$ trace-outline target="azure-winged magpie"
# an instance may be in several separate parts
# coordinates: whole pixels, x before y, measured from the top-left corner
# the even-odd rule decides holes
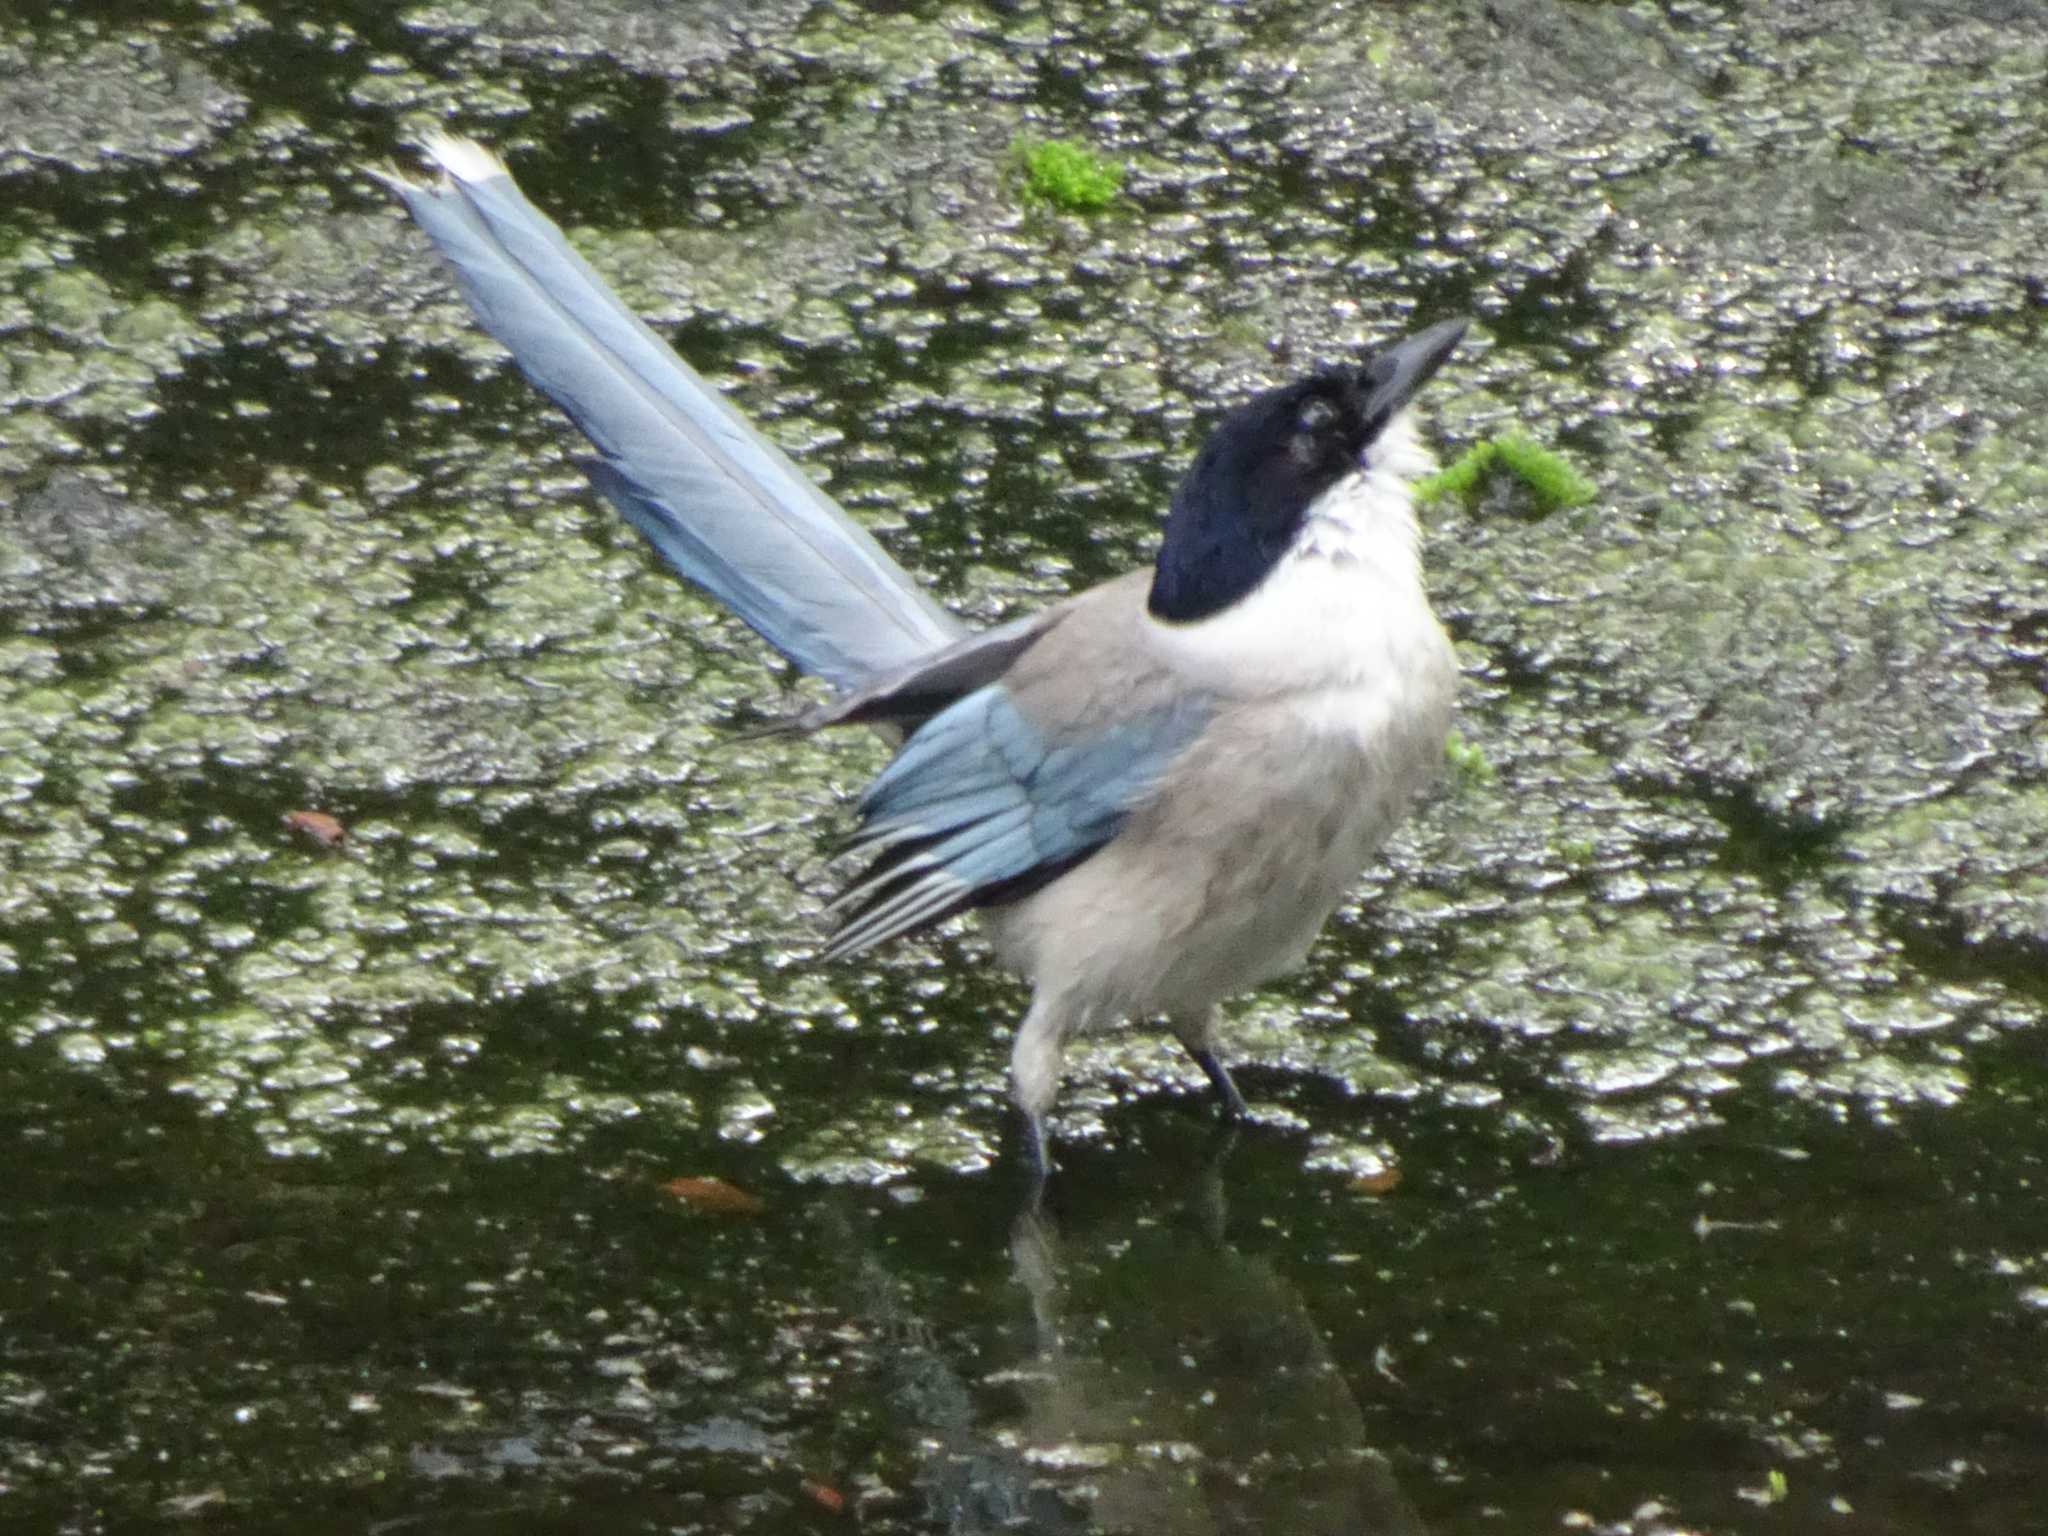
[[[1441,767],[1456,674],[1453,651],[1425,596],[1409,482],[1431,463],[1404,407],[1458,344],[1464,321],[1435,323],[1356,363],[1336,364],[1255,396],[1217,423],[1174,497],[1156,563],[995,629],[971,634],[619,301],[485,148],[438,135],[425,148],[444,175],[430,183],[386,177],[446,259],[481,321],[595,445],[588,476],[681,575],[724,602],[784,656],[829,684],[835,695],[797,720],[806,729],[861,721],[895,732],[901,749],[861,797],[852,847],[870,862],[830,908],[839,925],[824,954],[836,959],[975,908],[1001,957],[1034,988],[1012,1052],[1012,1084],[1039,1172],[1049,1167],[1044,1128],[1070,1035],[1162,1017],[1235,1115],[1245,1104],[1215,1052],[1218,1002],[1295,966],[1407,806]]]

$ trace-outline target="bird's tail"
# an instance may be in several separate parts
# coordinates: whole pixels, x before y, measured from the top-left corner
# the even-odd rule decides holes
[[[567,242],[557,225],[525,198],[498,157],[472,141],[433,134],[423,147],[444,176],[431,184],[383,174],[446,260],[483,326],[509,349],[530,380],[570,416],[598,450],[584,465],[592,480],[680,574],[718,598],[795,665],[845,689],[958,640],[964,631],[874,540],[629,310]]]

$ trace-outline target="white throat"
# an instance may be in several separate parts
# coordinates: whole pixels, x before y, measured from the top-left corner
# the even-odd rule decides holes
[[[1304,526],[1281,566],[1300,560],[1358,561],[1377,567],[1390,577],[1419,580],[1419,530],[1413,511],[1411,481],[1435,468],[1434,459],[1417,434],[1409,412],[1399,411],[1382,431],[1362,467],[1324,492],[1308,509]]]

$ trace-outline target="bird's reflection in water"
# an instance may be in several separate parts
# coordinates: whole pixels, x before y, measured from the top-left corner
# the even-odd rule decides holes
[[[1419,1536],[1424,1527],[1383,1458],[1368,1447],[1359,1404],[1295,1287],[1268,1260],[1236,1251],[1227,1240],[1221,1157],[1219,1146],[1183,1200],[1106,1220],[1060,1221],[1033,1201],[1010,1232],[1012,1269],[1023,1304],[1017,1324],[971,1383],[942,1353],[931,1330],[902,1315],[901,1294],[875,1267],[866,1275],[870,1305],[890,1294],[889,1317],[868,1317],[892,1343],[895,1403],[918,1420],[919,1484],[929,1516],[948,1532],[1091,1532],[1181,1536],[1256,1532],[1266,1536]]]

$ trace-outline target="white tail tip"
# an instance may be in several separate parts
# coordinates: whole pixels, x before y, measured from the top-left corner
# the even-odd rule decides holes
[[[426,155],[444,172],[461,182],[474,184],[499,176],[509,176],[509,170],[498,156],[477,141],[432,129],[422,137],[421,146]]]

